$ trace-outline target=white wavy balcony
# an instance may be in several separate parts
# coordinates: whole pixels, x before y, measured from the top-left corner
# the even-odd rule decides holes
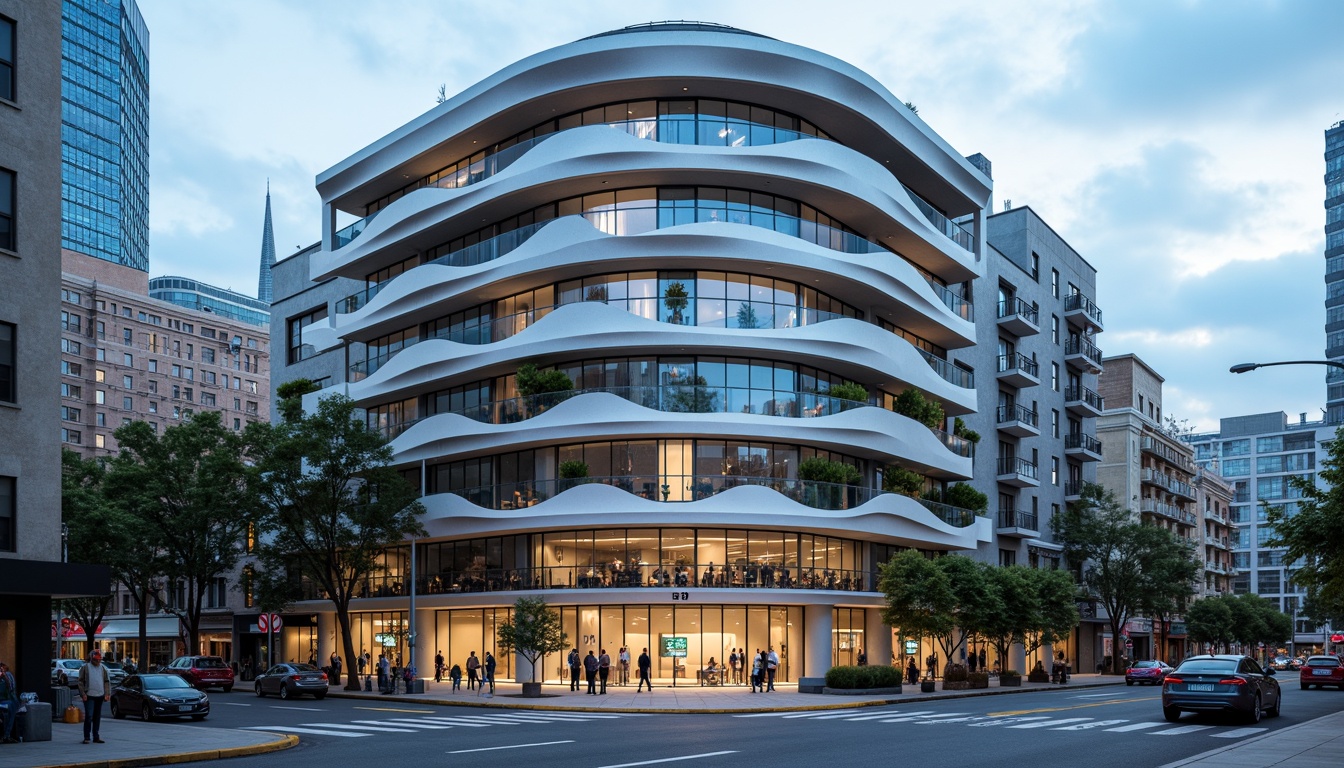
[[[812,363],[823,359],[831,373],[894,391],[914,386],[939,399],[950,417],[975,411],[975,390],[951,383],[949,370],[937,371],[912,344],[874,325],[850,318],[786,329],[752,330],[674,326],[633,315],[624,310],[594,301],[562,306],[502,341],[480,345],[433,339],[402,350],[365,379],[345,385],[347,394],[359,403],[378,402],[443,387],[450,380],[515,369],[519,360],[569,359],[576,355],[625,352],[634,348],[648,354],[713,354],[759,356],[768,354],[776,359]]]
[[[751,189],[768,180],[771,193],[793,197],[824,210],[844,210],[847,225],[893,248],[951,283],[978,276],[974,254],[965,250],[928,219],[904,186],[877,162],[830,141],[798,141],[768,146],[735,148],[676,145],[646,141],[599,124],[565,131],[537,144],[504,169],[476,184],[457,189],[421,188],[386,206],[346,247],[313,255],[311,270],[313,280],[344,274],[361,277],[373,270],[382,251],[430,248],[443,238],[434,232],[437,225],[463,215],[488,219],[510,215],[518,208],[597,189],[583,187],[605,183],[609,189],[655,185],[741,185]]]
[[[590,275],[596,267],[613,271],[658,268],[674,263],[680,268],[740,271],[792,279],[823,292],[844,295],[853,303],[885,307],[883,317],[943,347],[955,348],[975,342],[972,306],[948,288],[929,281],[907,261],[884,249],[865,255],[848,254],[783,233],[735,223],[693,223],[628,235],[612,235],[601,231],[584,216],[569,216],[503,235],[425,264],[338,302],[336,315],[305,328],[304,342],[321,349],[333,347],[339,338],[369,338],[443,313],[442,307],[464,295],[479,295],[496,282],[530,276],[538,283],[576,274]],[[789,264],[786,274],[776,271],[780,264]]]
[[[439,414],[416,422],[391,442],[398,465],[459,455],[482,455],[565,443],[659,437],[739,439],[800,443],[839,451],[862,458],[886,462],[898,457],[904,466],[940,479],[970,479],[973,461],[950,450],[940,436],[908,417],[876,407],[861,407],[819,417],[805,419],[735,413],[666,412],[644,406],[609,393],[597,392],[570,398],[529,419],[500,424],[483,423],[458,414]]]
[[[866,492],[873,495],[855,495],[856,505],[827,510],[808,505],[805,501],[832,498],[816,483],[817,495],[807,496],[807,484],[774,481],[783,490],[750,481],[768,482],[771,478],[729,478],[742,484],[712,489],[687,501],[659,501],[661,475],[647,478],[655,490],[652,498],[643,497],[642,486],[627,487],[595,478],[561,490],[558,481],[542,482],[537,488],[493,486],[488,494],[484,489],[465,489],[461,492],[433,494],[422,499],[427,513],[421,518],[430,538],[525,532],[542,528],[648,526],[666,522],[688,527],[776,527],[862,537],[912,546],[956,550],[975,549],[980,542],[992,541],[993,527],[989,518],[899,494]],[[459,494],[475,490],[481,505]],[[523,490],[531,490],[534,496],[518,505],[512,499],[524,499]],[[838,501],[849,502],[847,490],[834,496]]]

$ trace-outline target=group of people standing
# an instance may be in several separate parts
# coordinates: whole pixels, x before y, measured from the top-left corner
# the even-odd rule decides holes
[[[471,651],[465,663],[468,685],[468,690],[474,690],[479,693],[487,691],[493,695],[495,688],[497,661],[490,651],[485,652],[484,660],[478,657],[475,651]],[[446,674],[452,683],[451,691],[455,692],[460,691],[463,674],[463,667],[455,663],[448,669],[441,649],[435,654],[435,682],[441,682]]]

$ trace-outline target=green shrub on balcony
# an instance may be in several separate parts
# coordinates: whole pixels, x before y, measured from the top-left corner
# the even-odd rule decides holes
[[[969,510],[978,515],[984,515],[987,511],[989,499],[987,495],[977,490],[972,486],[966,483],[959,482],[948,486],[944,491],[937,488],[930,489],[921,495],[924,499],[936,502],[940,502],[951,506]]]
[[[866,403],[869,402],[870,395],[868,389],[857,383],[847,381],[843,383],[830,386],[825,394],[831,397],[844,400]]]
[[[936,401],[926,398],[922,391],[913,387],[906,390],[896,397],[893,406],[894,411],[917,421],[933,429],[942,429],[945,422],[945,415],[942,405]]]
[[[883,477],[883,490],[892,493],[896,493],[913,497],[919,496],[924,489],[926,481],[924,477],[918,473],[901,467],[892,466],[885,469]]]
[[[978,444],[982,436],[977,432],[968,428],[961,417],[955,417],[954,424],[953,434],[973,444]]]
[[[530,397],[534,395],[569,391],[574,389],[573,381],[564,373],[558,370],[540,371],[532,362],[519,366],[516,376],[516,388],[520,397]]]

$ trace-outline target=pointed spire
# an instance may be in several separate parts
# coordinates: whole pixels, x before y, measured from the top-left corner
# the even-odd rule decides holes
[[[270,191],[268,177],[267,181],[263,232],[258,289],[258,299],[270,303],[272,299],[272,278],[271,269],[275,263],[276,257],[273,232]]]

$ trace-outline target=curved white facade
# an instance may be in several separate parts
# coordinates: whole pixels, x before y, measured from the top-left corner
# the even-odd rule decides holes
[[[694,626],[695,664],[739,647],[782,646],[784,679],[819,675],[865,646],[873,659],[891,654],[891,635],[877,619],[876,565],[898,549],[969,550],[992,537],[990,522],[972,512],[881,490],[883,475],[898,467],[919,473],[929,489],[972,477],[970,443],[892,411],[896,396],[915,387],[953,416],[975,411],[974,376],[947,362],[947,351],[974,344],[973,308],[964,288],[980,271],[989,181],[872,78],[824,54],[736,30],[669,23],[590,38],[532,56],[485,80],[320,175],[325,247],[311,259],[311,280],[352,277],[368,287],[302,330],[301,342],[322,349],[366,349],[341,387],[391,439],[396,464],[424,487],[429,539],[416,542],[417,621],[426,640],[414,651],[421,670],[444,645],[456,662],[460,644],[522,593],[538,592],[561,609],[579,646],[651,647]],[[388,554],[388,572],[355,607],[365,630],[406,611],[411,566],[404,547]],[[566,374],[574,391],[539,395],[520,392],[516,374],[525,363]],[[678,658],[660,655],[655,677],[678,679]],[[338,233],[335,210],[367,218]]]

